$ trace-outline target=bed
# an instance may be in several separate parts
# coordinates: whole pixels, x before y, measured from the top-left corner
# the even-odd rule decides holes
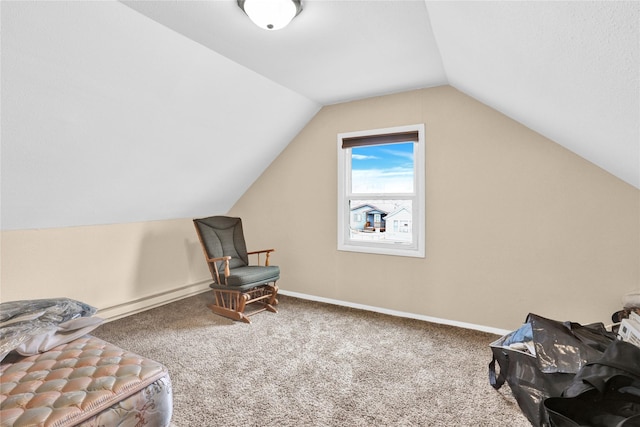
[[[48,300],[30,301],[27,306],[17,307],[0,304],[0,348],[2,359],[0,363],[0,427],[44,426],[49,427],[81,426],[85,427],[112,426],[169,426],[172,414],[173,400],[170,377],[166,367],[160,363],[123,349],[86,333],[102,321],[92,316],[96,309],[65,298],[63,302]]]

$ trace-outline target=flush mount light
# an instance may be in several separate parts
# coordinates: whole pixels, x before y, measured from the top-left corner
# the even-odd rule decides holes
[[[302,7],[301,0],[237,0],[238,5],[248,16],[255,24],[261,28],[268,30],[277,30],[283,28],[290,23],[292,19],[302,11]]]

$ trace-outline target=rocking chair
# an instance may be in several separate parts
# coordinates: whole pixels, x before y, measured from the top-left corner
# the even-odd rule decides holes
[[[269,255],[274,249],[247,252],[243,232],[241,219],[224,216],[213,216],[205,218],[193,220],[208,265],[214,282],[210,286],[213,290],[215,297],[215,302],[207,306],[215,313],[234,320],[241,320],[247,323],[251,323],[249,316],[266,310],[276,313],[277,311],[274,307],[278,302],[276,298],[278,290],[276,282],[279,278],[280,270],[278,266],[269,266]],[[262,253],[266,254],[264,266],[257,265],[249,266],[249,255],[258,255],[258,265]],[[251,304],[255,304],[258,308],[245,312],[246,307]]]

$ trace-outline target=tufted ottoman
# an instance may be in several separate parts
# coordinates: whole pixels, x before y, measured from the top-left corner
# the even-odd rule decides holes
[[[170,425],[173,404],[170,379],[167,370],[162,364],[127,351],[90,335],[59,346],[41,354],[27,357],[13,356],[5,358],[0,366],[0,427],[13,426],[17,427],[36,426],[54,427],[71,426],[129,426],[144,425],[157,427]]]

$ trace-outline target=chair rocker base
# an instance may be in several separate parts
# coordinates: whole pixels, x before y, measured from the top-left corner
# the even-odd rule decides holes
[[[247,323],[251,323],[249,316],[260,312],[267,311],[277,313],[277,311],[273,306],[278,304],[276,297],[278,288],[274,283],[273,285],[262,286],[245,291],[222,289],[214,289],[215,303],[209,304],[208,307],[214,313],[230,319]],[[246,311],[247,306],[256,304],[259,308]]]

